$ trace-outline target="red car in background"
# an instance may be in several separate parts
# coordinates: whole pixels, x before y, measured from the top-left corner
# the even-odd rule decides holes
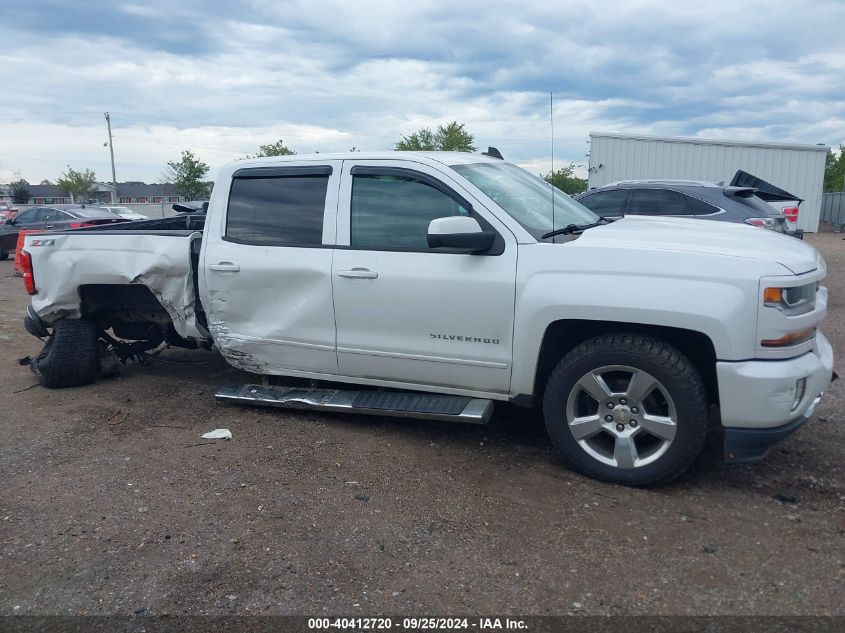
[[[13,206],[12,202],[8,200],[0,200],[0,222],[11,219],[15,218],[19,211],[17,207]]]

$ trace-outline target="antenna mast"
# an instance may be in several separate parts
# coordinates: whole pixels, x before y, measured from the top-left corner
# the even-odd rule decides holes
[[[553,92],[550,91],[550,118],[551,140],[551,176],[554,177],[554,130],[553,107]],[[556,229],[555,220],[555,196],[554,185],[550,182],[551,191],[552,213],[552,224],[551,229],[552,231]],[[552,236],[553,243],[555,243],[555,236]]]

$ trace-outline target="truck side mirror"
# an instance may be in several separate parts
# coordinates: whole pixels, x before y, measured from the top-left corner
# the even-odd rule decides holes
[[[464,216],[450,216],[432,220],[428,229],[427,240],[429,248],[446,248],[467,250],[471,253],[479,253],[489,250],[493,245],[496,233],[483,231],[479,223],[475,218]]]

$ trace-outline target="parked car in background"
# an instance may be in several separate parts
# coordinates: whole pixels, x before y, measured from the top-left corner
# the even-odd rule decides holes
[[[782,233],[795,233],[782,213],[756,195],[756,189],[752,187],[727,186],[701,181],[673,180],[627,180],[613,183],[593,189],[575,199],[598,215],[611,219],[631,215],[640,215],[682,217],[748,224]]]
[[[103,224],[128,222],[128,220],[119,217],[110,212],[94,207],[86,207],[82,205],[63,204],[48,206],[34,207],[18,213],[13,219],[8,219],[4,224],[0,225],[0,260],[7,259],[9,254],[15,250],[20,230],[60,230],[87,227]]]
[[[788,224],[789,232],[799,233],[803,237],[803,231],[797,228],[800,205],[803,199],[743,170],[738,170],[729,185],[733,186],[750,187],[756,189],[755,195],[783,214]]]
[[[12,219],[16,216],[19,211],[19,209],[13,205],[12,201],[6,200],[0,200],[0,220]]]
[[[121,218],[132,221],[143,220],[149,220],[148,216],[140,214],[125,206],[98,206],[97,208],[105,210]]]

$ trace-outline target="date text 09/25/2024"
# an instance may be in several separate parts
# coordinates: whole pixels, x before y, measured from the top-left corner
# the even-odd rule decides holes
[[[523,630],[528,628],[524,620],[509,618],[487,617],[472,618],[426,617],[405,617],[394,622],[393,618],[383,617],[366,617],[340,618],[308,618],[308,628],[312,630],[346,629],[351,630],[389,630],[395,628],[401,630]]]

